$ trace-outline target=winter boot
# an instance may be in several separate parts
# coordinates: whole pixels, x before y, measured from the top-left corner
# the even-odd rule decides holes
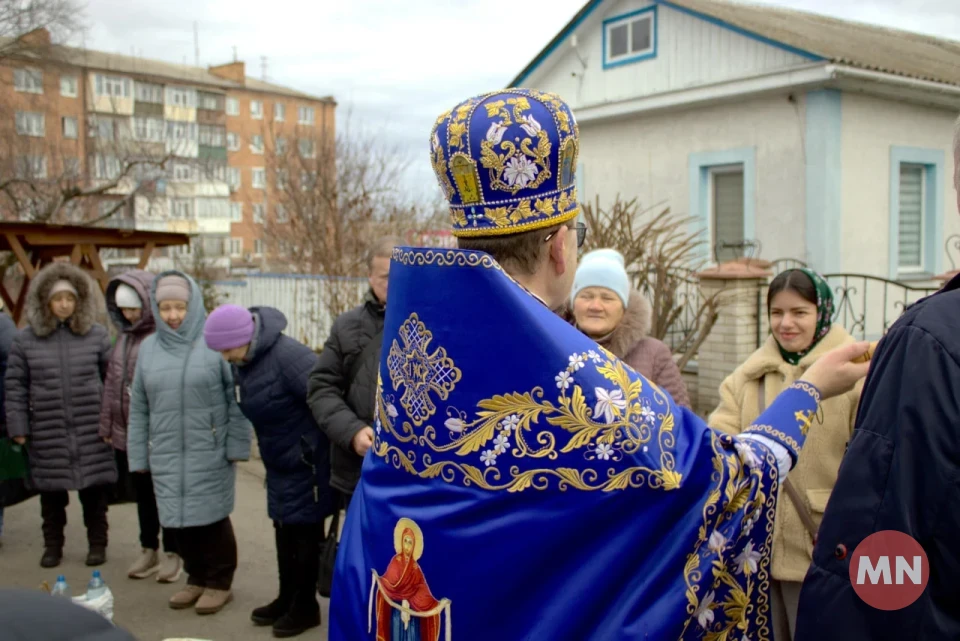
[[[92,545],[89,549],[86,559],[86,565],[91,567],[106,564],[106,546]]]
[[[128,570],[128,577],[132,579],[143,579],[148,577],[155,573],[160,569],[160,565],[157,550],[143,548],[141,554]]]
[[[321,622],[320,607],[314,600],[311,605],[305,601],[298,601],[272,626],[273,637],[286,638],[297,636],[310,629],[319,626]]]
[[[164,556],[160,564],[156,581],[162,583],[173,583],[179,580],[183,569],[183,562],[179,554],[167,552]]]
[[[56,547],[46,547],[40,562],[42,568],[53,568],[60,565],[62,558],[62,548]]]
[[[283,595],[282,595],[269,604],[254,609],[251,614],[251,619],[256,626],[273,626],[290,608],[289,600]]]
[[[220,590],[208,588],[204,590],[202,595],[196,603],[195,608],[196,613],[202,615],[214,614],[218,612],[228,603],[232,600],[233,596],[231,590]]]
[[[194,605],[204,593],[204,588],[202,587],[188,584],[181,590],[172,596],[169,601],[169,607],[173,609],[185,609]]]

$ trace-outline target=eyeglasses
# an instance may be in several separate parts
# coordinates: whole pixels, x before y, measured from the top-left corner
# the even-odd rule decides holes
[[[587,228],[584,222],[578,222],[574,227],[567,227],[575,230],[577,234],[577,247],[581,248],[585,241]],[[554,237],[557,232],[555,231],[547,235],[544,240],[545,243],[550,241]]]

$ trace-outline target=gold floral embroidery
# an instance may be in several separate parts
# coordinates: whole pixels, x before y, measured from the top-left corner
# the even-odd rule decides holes
[[[480,267],[502,271],[501,266],[488,254],[455,250],[417,249],[413,250],[396,247],[393,252],[392,260],[404,265],[420,266],[459,267]]]
[[[535,189],[551,177],[550,156],[553,147],[548,133],[532,115],[524,113],[530,110],[530,104],[526,97],[519,96],[486,104],[488,118],[501,118],[492,122],[481,144],[480,164],[489,171],[490,187],[495,190],[505,191],[513,195],[524,189]],[[517,137],[513,140],[505,139],[506,131],[515,124],[519,125],[526,137]],[[497,148],[505,153],[497,153]]]

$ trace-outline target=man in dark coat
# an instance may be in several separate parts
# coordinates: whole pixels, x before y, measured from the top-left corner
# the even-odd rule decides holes
[[[955,543],[960,535],[960,431],[957,426],[960,415],[960,341],[957,330],[960,313],[960,277],[955,277],[939,292],[911,306],[880,341],[863,388],[856,424],[821,524],[811,564],[800,595],[796,641],[935,639],[959,639],[960,633],[960,550]],[[886,611],[873,608],[855,594],[850,577],[850,562],[856,548],[868,536],[889,529],[909,534],[923,547],[929,563],[929,581],[918,600],[900,610]],[[960,172],[960,127],[955,142],[955,166]],[[960,190],[960,175],[954,175],[954,185]]]
[[[331,331],[309,380],[308,403],[317,422],[333,444],[331,455],[332,467],[330,485],[340,492],[344,506],[348,506],[359,479],[364,456],[372,444],[375,397],[384,320],[390,262],[393,249],[400,242],[393,237],[380,240],[370,253],[368,261],[370,289],[363,304],[341,315],[334,321]]]
[[[6,432],[4,406],[4,397],[2,381],[6,371],[8,354],[13,340],[18,331],[16,325],[10,316],[4,312],[0,311],[0,437],[6,437]],[[4,503],[0,497],[0,534],[2,536],[4,511]],[[2,308],[2,302],[0,302],[0,308]]]
[[[254,426],[267,477],[268,514],[274,522],[280,583],[279,596],[271,604],[254,609],[251,618],[258,625],[272,625],[275,637],[293,637],[321,623],[316,593],[324,519],[333,511],[329,483],[329,442],[318,427],[306,402],[307,378],[317,359],[312,349],[281,333],[288,323],[282,312],[269,307],[254,307],[248,310],[236,305],[223,305],[211,313],[203,329],[208,348],[219,351],[234,367],[234,378],[239,408]]]

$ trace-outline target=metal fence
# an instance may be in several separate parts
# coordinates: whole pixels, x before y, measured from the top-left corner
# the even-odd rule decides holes
[[[215,282],[216,290],[226,297],[225,301],[246,307],[257,306],[269,306],[280,310],[287,317],[288,325],[284,333],[315,349],[321,347],[326,339],[334,318],[323,302],[330,299],[325,296],[325,287],[345,288],[350,295],[355,293],[358,304],[369,286],[366,278],[333,278],[311,275],[269,274],[247,275],[244,280],[220,281]]]

